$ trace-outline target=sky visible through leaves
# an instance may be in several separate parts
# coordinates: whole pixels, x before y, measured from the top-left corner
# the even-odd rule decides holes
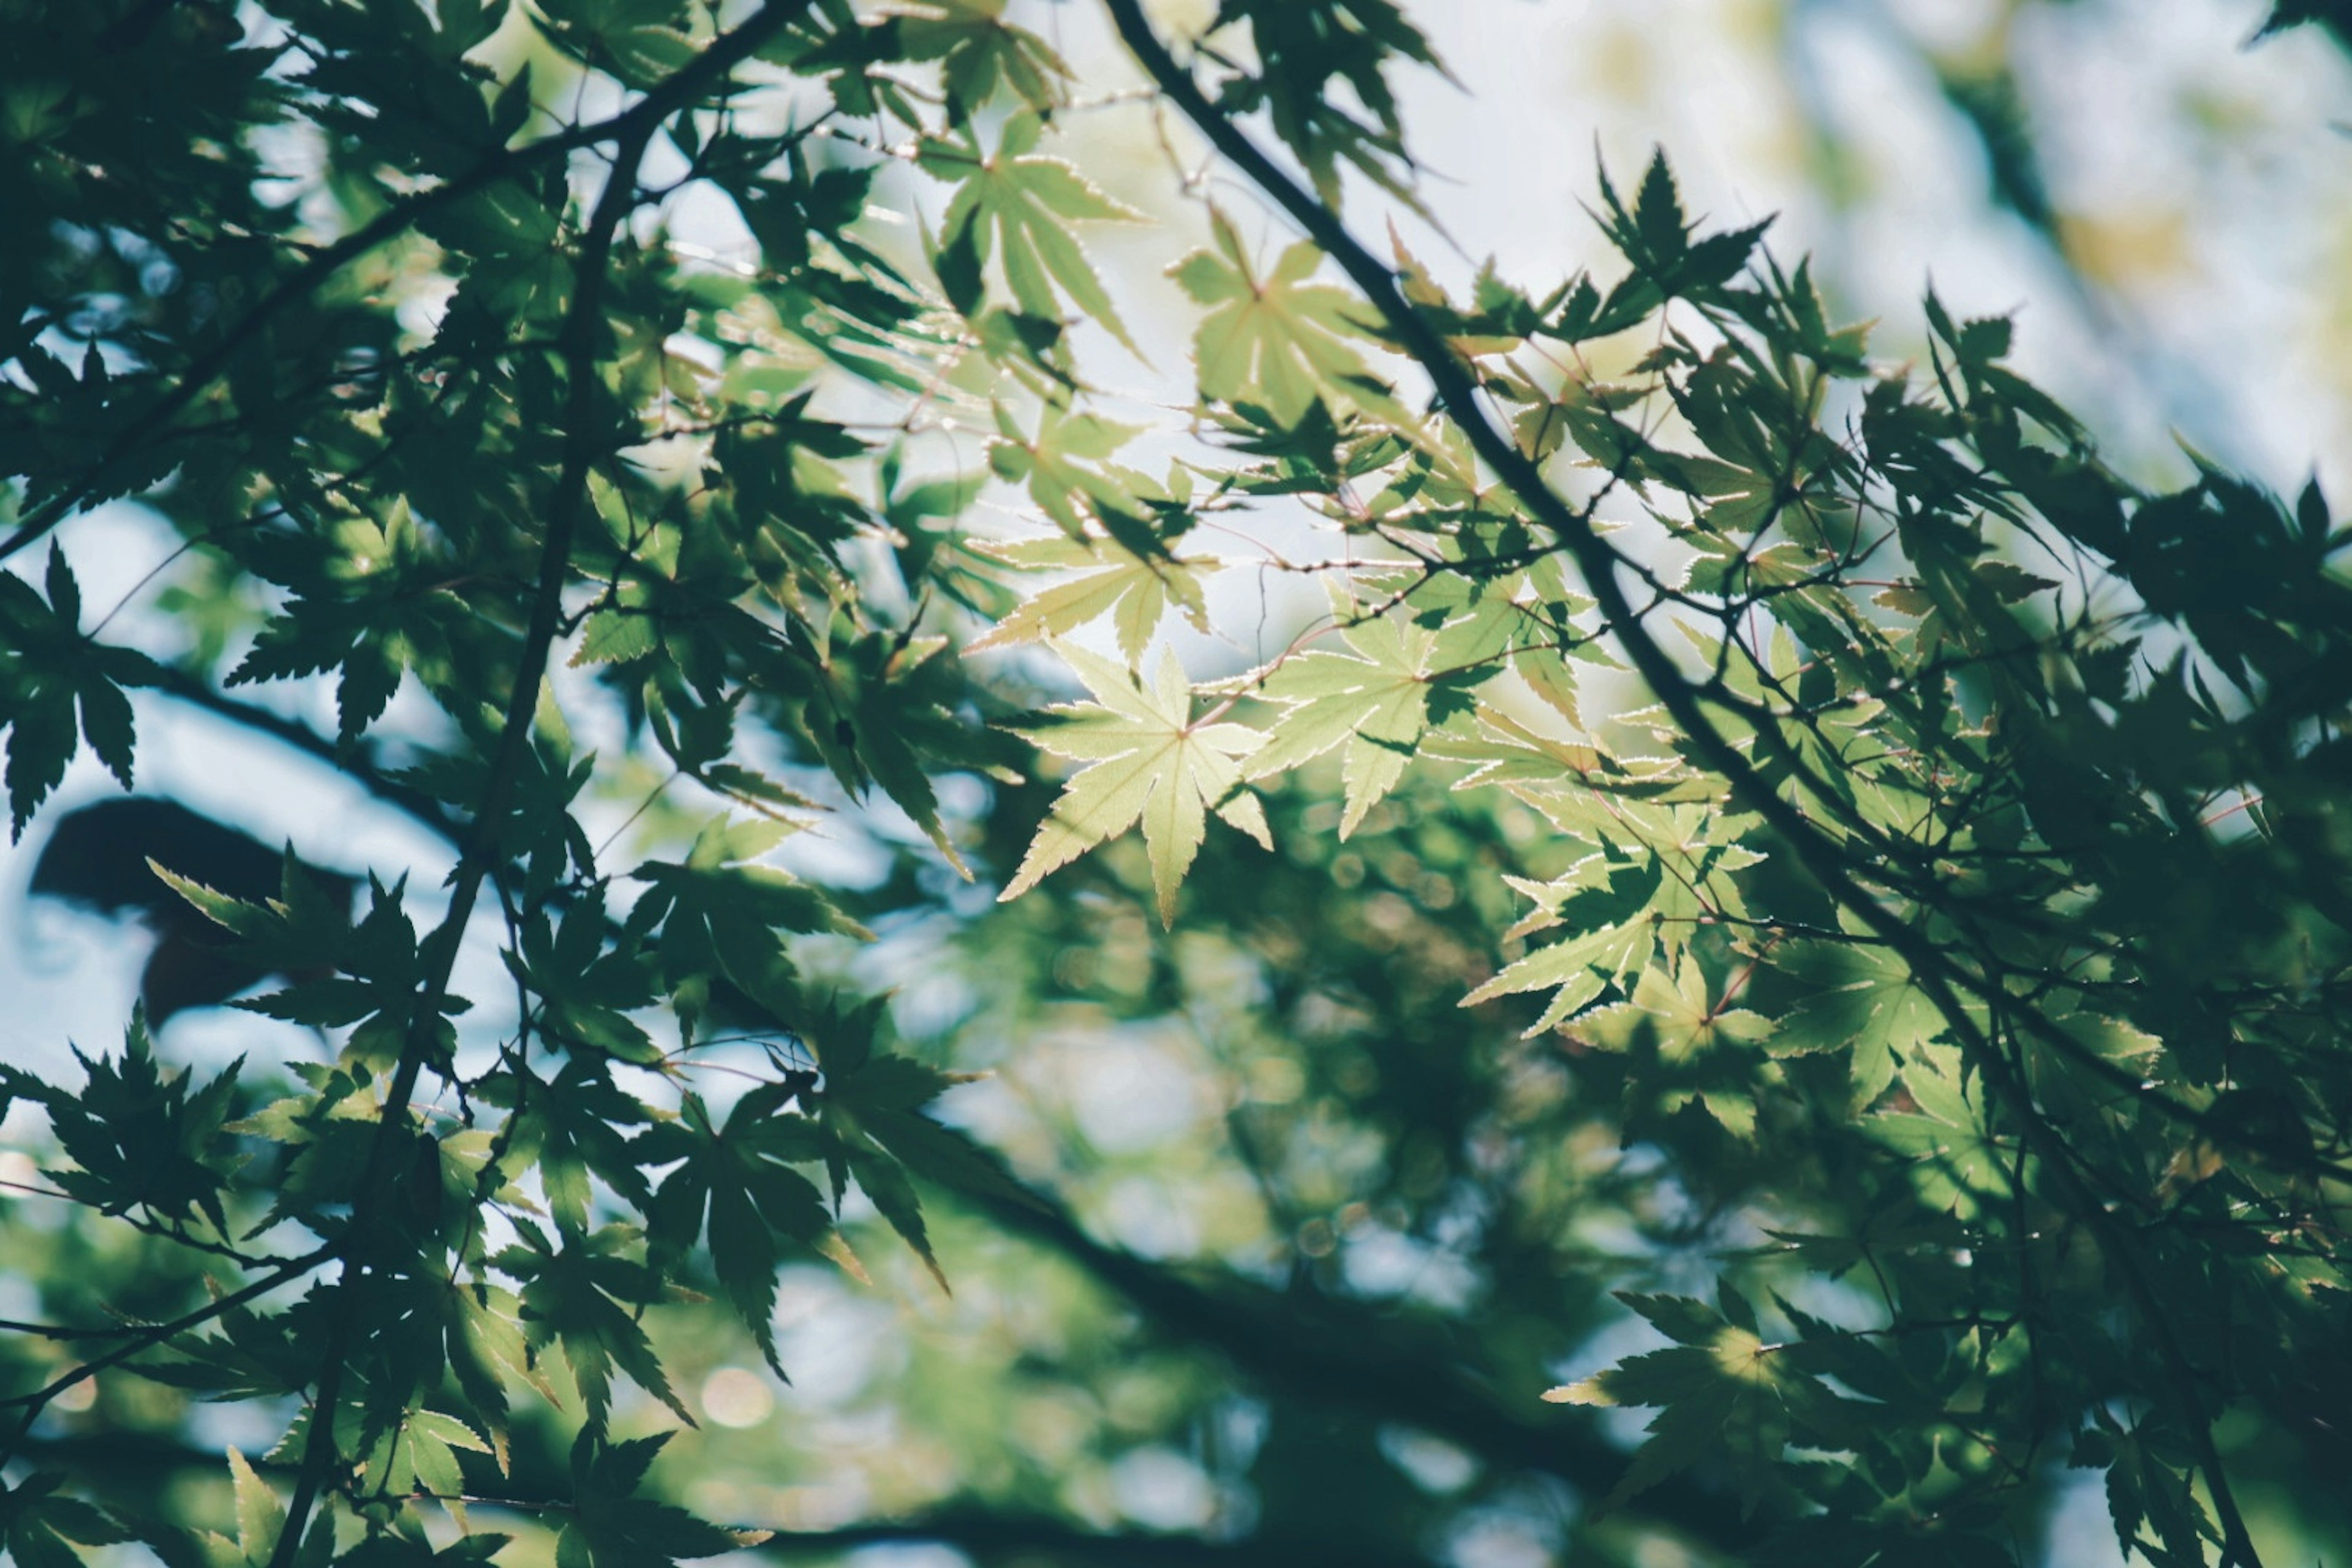
[[[1400,211],[1398,238],[1436,276],[1458,286],[1475,271],[1445,237],[1537,286],[1594,257],[1592,152],[1630,175],[1657,141],[1673,149],[1687,207],[1726,226],[1782,214],[1772,238],[1784,255],[1810,252],[1842,318],[1885,314],[1899,348],[1926,277],[1966,317],[2022,306],[2018,361],[2157,479],[2183,478],[2171,431],[2293,491],[2314,462],[2335,497],[2352,488],[2352,157],[2312,127],[2352,113],[2352,69],[2315,36],[2242,51],[2259,6],[1823,0],[1490,0],[1413,9],[1463,87],[1415,79],[1404,98],[1438,227]],[[1034,223],[1043,273],[1010,279],[1024,303],[1067,303],[1112,323],[1096,360],[1139,406],[1173,396],[1190,343],[1165,329],[1167,300],[1265,304],[1234,271],[1245,261],[1284,284],[1283,229],[1236,189],[1213,227],[1170,205],[1149,121],[1117,106],[1092,111],[1115,155],[1092,170],[1103,189],[1076,189],[1063,167],[1011,162],[1002,193],[950,206],[933,184],[917,218],[946,235],[969,221],[978,247]],[[1146,1255],[1213,1244],[1219,1226],[1218,1118],[1197,1083],[1200,1043],[1099,1019],[1094,1046],[1058,1037],[967,1044],[1005,1076],[954,1091],[950,1114],[1013,1139],[1058,1120],[1085,1132],[1101,1226]],[[415,866],[415,901],[430,911],[447,848],[269,747],[142,700],[142,785],[296,843],[339,866]],[[801,1270],[782,1284],[782,1356],[799,1383],[769,1397],[840,1430],[888,1404],[874,1397],[973,1331],[966,1308],[849,1290]],[[997,635],[1005,660],[1037,659],[1027,645],[1068,636],[1080,675],[1129,646],[1118,610],[1131,595],[1165,596],[1174,647],[1198,669],[1249,666],[1318,607],[1291,585],[1234,571],[1202,587],[1181,578],[1079,581]],[[12,1039],[111,1041],[142,955],[106,925],[48,909],[0,935],[0,984]],[[1386,759],[1418,738],[1420,715],[1381,708],[1373,722],[1328,733],[1310,722],[1318,699],[1353,692],[1343,659],[1378,670],[1426,651],[1363,642],[1392,636],[1385,623],[1298,662],[1269,693],[1300,721],[1280,743],[1341,756],[1347,792],[1333,832],[1351,831],[1395,779]],[[1135,821],[1166,900],[1190,855],[1177,844],[1265,761],[1209,731],[1176,738],[1199,787],[1155,796],[1078,773],[1088,811]],[[1948,83],[2006,61],[2032,109],[2050,204],[2045,223],[1990,199],[1986,148]],[[89,523],[77,554],[83,604],[101,615],[161,559],[164,536],[126,504]],[[900,1455],[845,1442],[836,1472],[800,1482],[793,1507],[817,1520],[922,1488],[904,1473],[948,1461],[916,1443]],[[1333,353],[1314,298],[1284,327],[1211,315],[1203,346],[1244,361],[1270,400],[1287,400],[1285,355]],[[982,506],[1041,569],[1062,566],[1055,539],[1018,518],[1054,510],[1055,451],[1091,461],[1087,431],[1035,432],[1040,462],[997,485]],[[1210,1510],[1198,1467],[1172,1453],[1107,1477],[1103,1508],[1151,1524],[1197,1525]],[[1038,7],[1034,19],[1087,84],[1123,82],[1108,43],[1075,8]],[[1196,225],[1202,249],[1168,278],[1142,266],[1126,221],[1133,215]],[[1653,980],[1633,1001],[1674,1029],[1739,1029],[1718,999]],[[180,1058],[215,1065],[268,1025],[218,1013],[173,1024]],[[852,877],[881,861],[847,825],[787,845],[783,861]],[[913,929],[841,966],[877,984],[919,976],[939,931]],[[2051,1560],[2088,1564],[2112,1546],[2102,1503],[2071,1501]],[[961,1016],[950,982],[905,993],[901,1023],[918,1037]],[[746,1516],[777,1499],[730,1471],[692,1501],[719,1517]],[[1353,1267],[1444,1295],[1443,1266],[1368,1251]],[[0,905],[19,910],[30,848],[0,853]],[[699,1369],[697,1402],[753,1401],[721,1366]],[[1171,718],[1150,693],[1125,692],[1118,723],[1140,730]],[[457,990],[499,995],[495,957],[462,959]],[[584,811],[595,836],[633,831],[619,795]],[[84,756],[59,795],[69,805],[111,787]],[[1045,751],[1086,762],[1086,730],[1033,731]],[[1507,1520],[1474,1568],[1516,1568]],[[732,237],[679,214],[681,237],[723,252]],[[979,434],[935,455],[976,475],[982,464]],[[1158,1201],[1191,1170],[1204,1181],[1189,1204]],[[1906,1003],[1889,998],[1871,1026],[1899,1036]],[[1156,474],[1167,457],[1144,444],[1118,458]],[[1062,249],[1063,221],[1074,222],[1095,267]],[[115,629],[131,644],[168,635],[129,617]],[[1505,972],[1497,991],[1536,989],[1546,976]],[[1016,121],[992,152],[1018,154],[1025,132]],[[1103,173],[1123,157],[1138,177],[1129,191]],[[1630,1348],[1597,1344],[1579,1377]],[[1062,852],[1041,842],[1036,875]],[[1146,1152],[1171,1173],[1139,1174]]]

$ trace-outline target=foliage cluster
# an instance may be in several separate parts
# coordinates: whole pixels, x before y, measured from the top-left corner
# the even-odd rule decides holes
[[[1402,247],[1369,250],[1342,220],[1349,176],[1414,203],[1392,75],[1438,61],[1390,0],[1228,0],[1181,61],[1133,0],[1100,7],[1159,97],[1301,236],[1268,257],[1223,205],[1168,274],[1196,308],[1182,458],[1146,474],[1091,367],[1139,342],[1070,226],[1139,219],[1077,163],[1069,67],[998,0],[465,3],[286,0],[245,11],[127,1],[0,8],[10,156],[0,186],[25,223],[0,253],[0,439],[14,484],[0,573],[0,694],[13,827],[32,824],[83,743],[128,788],[142,689],[293,738],[453,842],[445,888],[372,876],[351,910],[289,857],[278,899],[242,899],[157,866],[243,966],[289,978],[243,1008],[320,1032],[320,1058],[204,1076],[163,1065],[142,1019],[76,1083],[8,1066],[0,1091],[47,1114],[53,1193],[172,1259],[113,1318],[14,1322],[0,1354],[10,1463],[58,1450],[52,1409],[100,1373],[284,1415],[259,1467],[228,1449],[235,1538],[78,1496],[69,1462],[6,1471],[0,1531],[26,1564],[135,1537],[173,1564],[486,1562],[507,1545],[467,1510],[505,1505],[549,1536],[560,1568],[667,1563],[759,1543],[759,1522],[697,1521],[649,1480],[662,1440],[615,1425],[628,1387],[694,1421],[651,1329],[669,1305],[715,1298],[778,1373],[778,1268],[804,1255],[863,1275],[842,1226],[852,1192],[937,1272],[919,1179],[1114,1276],[1130,1268],[928,1107],[953,1084],[823,956],[975,874],[1046,900],[1130,831],[1162,925],[1236,926],[1254,871],[1211,839],[1210,818],[1323,868],[1384,830],[1477,840],[1403,850],[1422,922],[1454,906],[1463,1034],[1507,1026],[1684,1183],[1764,1225],[1708,1294],[1624,1293],[1667,1343],[1552,1392],[1557,1404],[1657,1411],[1629,1462],[1572,1410],[1527,1441],[1572,1447],[1593,1506],[1752,1560],[2012,1562],[2057,1465],[2101,1470],[2118,1537],[2158,1564],[2259,1562],[2232,1456],[2331,1444],[2352,1394],[2341,1226],[2352,1075],[2343,1049],[2352,878],[2352,588],[2336,564],[2347,535],[2315,484],[2291,502],[2206,463],[2186,489],[2151,492],[2103,463],[2081,423],[2007,365],[2011,327],[1927,306],[1927,363],[1889,366],[1748,228],[1709,232],[1688,215],[1664,157],[1597,199],[1612,266],[1531,296],[1488,270],[1454,292]],[[1223,562],[1201,545],[1274,518],[1312,519],[1331,559],[1253,564],[1315,580],[1328,612],[1240,672],[1189,674],[1165,623],[1213,628]],[[182,535],[179,657],[113,641],[78,586],[76,522],[134,496]],[[631,866],[582,825],[639,750],[716,815]],[[877,890],[787,873],[772,857],[826,806],[866,801],[901,872]],[[1003,788],[1072,764],[1025,847],[950,804],[975,774]],[[965,654],[1045,646],[1086,692],[1044,707]],[[1322,1353],[1237,1333],[1192,1284],[1138,1288],[1241,1359]],[[335,731],[317,736],[233,689],[297,680],[331,689]],[[953,429],[983,432],[988,474],[910,478]],[[1558,1166],[1606,1159],[1537,1109],[1513,1134]],[[1047,525],[1011,540],[966,531],[988,482]],[[743,262],[682,237],[698,200],[739,218]],[[510,997],[457,994],[467,942],[493,943]],[[945,203],[916,244],[891,219],[917,180]],[[1485,1417],[1417,1395],[1424,1425],[1475,1433]]]

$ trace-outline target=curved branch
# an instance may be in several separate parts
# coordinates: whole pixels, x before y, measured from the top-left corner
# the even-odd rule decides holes
[[[1700,692],[1643,625],[1616,577],[1621,563],[1613,548],[1551,489],[1537,465],[1489,420],[1476,400],[1475,382],[1441,333],[1402,294],[1393,272],[1355,239],[1339,217],[1276,165],[1213,105],[1151,30],[1138,0],[1104,0],[1121,38],[1153,80],[1213,146],[1259,186],[1349,277],[1425,374],[1473,448],[1573,559],[1605,622],[1644,681],[1707,763],[1782,837],[1822,888],[1902,957],[1957,1040],[1966,1059],[1999,1098],[2125,1282],[2170,1373],[2172,1392],[2215,1503],[2227,1562],[2257,1568],[2261,1563],[2211,1436],[2193,1364],[2147,1276],[2138,1248],[2074,1169],[2074,1152],[2043,1118],[2009,1061],[1969,1017],[1959,993],[2000,995],[1997,984],[1955,965],[1905,917],[1871,896],[1851,873],[1844,852],[1795,804],[1782,797],[1714,721]]]
[[[1416,1553],[1366,1552],[1361,1546],[1312,1535],[1285,1534],[1213,1541],[1185,1534],[1092,1533],[1051,1518],[957,1509],[892,1522],[840,1527],[833,1530],[778,1531],[757,1549],[761,1556],[788,1561],[880,1544],[937,1542],[971,1553],[1017,1553],[1024,1561],[1096,1564],[1108,1568],[1419,1568],[1430,1560]]]
[[[33,1393],[5,1402],[6,1405],[22,1405],[27,1408],[17,1431],[0,1451],[0,1462],[13,1455],[38,1414],[61,1393],[177,1335],[212,1321],[243,1304],[294,1281],[335,1257],[338,1247],[331,1243],[289,1261],[265,1277],[165,1323],[133,1330],[126,1342],[68,1371]],[[54,1337],[73,1338],[84,1336],[68,1331]]]
[[[974,1198],[1001,1226],[1047,1247],[1119,1295],[1185,1344],[1213,1349],[1261,1384],[1312,1401],[1424,1427],[1502,1467],[1549,1472],[1591,1496],[1604,1496],[1619,1483],[1632,1461],[1623,1450],[1567,1421],[1535,1419],[1514,1411],[1436,1346],[1343,1302],[1318,1301],[1326,1312],[1320,1322],[1271,1290],[1233,1279],[1213,1289],[1090,1236],[1051,1197],[1030,1189],[1029,1203]],[[1733,1554],[1755,1546],[1762,1531],[1734,1500],[1677,1476],[1662,1479],[1622,1510],[1642,1515],[1653,1525]]]
[[[163,666],[152,689],[232,723],[255,731],[326,764],[360,784],[365,791],[453,844],[463,846],[466,828],[435,796],[389,777],[362,742],[344,748],[303,723],[256,703],[226,695],[195,674],[175,666]]]
[[[164,426],[229,370],[232,362],[275,318],[310,295],[341,268],[406,232],[430,215],[509,177],[580,149],[650,134],[666,117],[689,103],[807,9],[810,0],[767,0],[761,9],[625,111],[516,148],[500,149],[460,176],[394,202],[363,226],[311,253],[284,281],[223,332],[149,408],[110,440],[85,476],[35,508],[0,545],[2,562],[37,541],[106,487],[111,477],[155,439]]]
[[[1033,1190],[1030,1203],[987,1205],[992,1217],[1007,1230],[1054,1251],[1181,1341],[1215,1351],[1255,1380],[1318,1404],[1356,1407],[1428,1428],[1498,1465],[1545,1471],[1593,1496],[1612,1489],[1629,1462],[1623,1451],[1560,1420],[1540,1419],[1513,1412],[1463,1373],[1419,1349],[1380,1354],[1369,1348],[1392,1329],[1340,1302],[1323,1302],[1334,1320],[1319,1326],[1303,1321],[1290,1305],[1238,1280],[1213,1287],[1090,1237],[1050,1195]],[[1678,1479],[1668,1479],[1626,1509],[1724,1551],[1752,1545],[1757,1532],[1730,1500]],[[339,761],[336,743],[292,720],[215,691],[177,670],[161,690],[325,762]],[[341,755],[341,771],[456,847],[464,847],[467,828],[436,802],[386,778],[368,762]],[[857,1541],[950,1539],[908,1526],[897,1535],[859,1536]],[[771,1550],[813,1550],[797,1535],[771,1543]],[[1827,940],[1859,941],[1838,930],[1808,932]]]
[[[663,118],[699,95],[805,6],[806,0],[771,0],[752,19],[712,45],[613,122],[615,144],[611,171],[587,221],[571,302],[559,338],[567,380],[562,457],[546,520],[536,592],[498,746],[456,869],[447,913],[421,948],[429,964],[375,1131],[342,1245],[366,1240],[375,1222],[396,1139],[425,1066],[437,1054],[439,1024],[464,934],[492,863],[530,746],[544,675],[562,617],[562,596],[580,518],[586,510],[589,470],[600,447],[601,360],[607,334],[603,308],[613,247],[637,199],[637,169]],[[334,1415],[361,1315],[358,1289],[367,1277],[364,1268],[337,1289],[303,1462],[268,1568],[289,1568],[336,1453]]]

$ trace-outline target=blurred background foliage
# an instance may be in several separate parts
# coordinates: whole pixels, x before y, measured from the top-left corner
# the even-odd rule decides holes
[[[758,1555],[906,1568],[984,1563],[1451,1563],[1462,1568],[1740,1561],[1748,1535],[1736,1501],[1698,1473],[1598,1516],[1641,1418],[1555,1410],[1536,1395],[1656,1341],[1611,1289],[1706,1291],[1727,1253],[1770,1281],[1773,1238],[1835,1195],[1853,1129],[1824,1123],[1802,1167],[1756,1168],[1708,1118],[1627,1097],[1624,1056],[1519,1036],[1533,1005],[1461,1009],[1518,911],[1495,872],[1556,875],[1533,814],[1492,792],[1455,795],[1421,770],[1342,845],[1335,789],[1292,784],[1272,800],[1277,854],[1210,837],[1171,935],[1153,921],[1140,847],[1123,843],[997,908],[889,828],[843,827],[808,851],[867,889],[854,909],[884,940],[817,956],[859,984],[895,985],[898,1026],[933,1061],[993,1075],[950,1096],[948,1112],[1005,1154],[1038,1203],[990,1208],[942,1200],[932,1227],[952,1297],[866,1220],[850,1227],[872,1282],[813,1265],[787,1269],[776,1318],[785,1387],[718,1306],[664,1308],[655,1329],[699,1419],[658,1461],[672,1492],[703,1517],[780,1528]],[[2252,45],[2264,6],[2219,0],[1478,0],[1411,6],[1455,78],[1403,84],[1433,226],[1400,220],[1442,273],[1486,254],[1539,290],[1597,251],[1586,214],[1593,150],[1633,168],[1654,141],[1673,148],[1691,207],[1726,224],[1780,211],[1780,250],[1810,253],[1840,315],[1886,317],[1881,349],[1902,350],[1928,274],[1958,312],[2023,308],[2018,360],[2155,479],[2188,472],[2173,435],[2290,489],[2313,464],[2339,495],[2352,475],[2352,63],[2340,26],[2301,26]],[[105,1375],[60,1404],[38,1446],[98,1468],[126,1502],[226,1527],[230,1506],[212,1456],[275,1436],[153,1383]],[[185,1256],[0,1188],[0,1316],[78,1321],[186,1300]],[[232,818],[257,784],[346,863],[441,856],[417,829],[305,777],[301,764],[182,716],[149,724],[150,779]],[[141,959],[112,928],[48,911],[7,945],[10,1044],[110,1037]],[[1111,194],[1171,223],[1199,222],[1170,192],[1160,129],[1090,9],[1016,0],[1012,14],[1064,50],[1092,114],[1092,172],[1131,171]],[[2266,1549],[2294,1563],[2352,1557],[2335,1483],[2252,1420],[2223,1432]],[[2051,1468],[2023,1560],[2074,1566],[2115,1559],[2103,1500]],[[1048,792],[967,781],[948,805],[972,831],[984,885],[1014,866]],[[636,842],[670,843],[693,822],[650,766],[613,771],[584,814]],[[1089,232],[1149,359],[1181,361],[1143,262],[1171,249]],[[235,639],[240,617],[184,574],[142,637]],[[1225,641],[1278,645],[1287,610],[1251,588],[1211,605]],[[194,1013],[163,1037],[176,1055],[211,1060],[265,1024]],[[563,1436],[524,1428],[509,1495],[560,1489]],[[161,552],[137,509],[118,507],[124,584]],[[621,1433],[670,1425],[646,1397],[622,1396]],[[1017,658],[996,667],[1009,710],[1035,697]],[[28,1181],[37,1153],[16,1138],[0,1156],[0,1180]],[[8,909],[21,910],[31,843],[7,860]]]

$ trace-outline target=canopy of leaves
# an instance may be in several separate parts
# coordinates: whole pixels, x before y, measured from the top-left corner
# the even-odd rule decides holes
[[[1129,78],[1094,101],[1059,31],[1003,0],[172,5],[0,8],[10,230],[0,248],[0,706],[13,835],[69,813],[79,753],[131,788],[150,704],[185,706],[287,743],[444,844],[446,859],[360,876],[341,845],[226,841],[283,877],[236,889],[179,874],[167,827],[99,905],[152,916],[150,994],[243,996],[218,1059],[174,1062],[160,1012],[62,1073],[12,1058],[0,1097],[46,1131],[8,1160],[0,1234],[29,1313],[0,1321],[0,1544],[38,1568],[137,1541],[169,1565],[538,1562],[588,1568],[937,1539],[986,1560],[1467,1561],[1496,1520],[1549,1520],[1536,1550],[1597,1561],[2012,1563],[2044,1538],[2058,1470],[2097,1472],[2118,1543],[2157,1563],[2255,1563],[2294,1532],[2326,1545],[2351,1385],[2341,1212],[2350,1181],[2352,533],[2315,481],[2287,497],[2193,454],[2181,480],[2141,483],[2011,362],[2012,324],[1922,305],[1923,353],[1891,363],[1762,237],[1695,219],[1664,156],[1596,192],[1601,264],[1528,292],[1486,265],[1465,287],[1357,238],[1343,174],[1421,211],[1396,82],[1439,55],[1389,0],[1228,0],[1180,58],[1135,0],[1100,0]],[[803,1393],[811,1447],[897,1454],[862,1490],[730,1480],[782,1377],[889,1363],[902,1404]],[[121,498],[169,538],[152,637],[84,601]],[[2022,219],[2060,226],[1990,88],[1950,81]],[[1169,320],[1146,321],[1084,237],[1150,213]],[[1125,348],[1190,344],[1181,381],[1139,398],[1108,387],[1087,326]],[[1083,128],[1144,98],[1171,178],[1154,194]],[[796,1331],[811,1298],[869,1302],[856,1348]],[[1261,247],[1234,213],[1255,198],[1299,237]],[[908,1479],[941,1447],[961,1456],[945,1489]],[[1210,203],[1180,120],[1223,171]],[[1326,614],[1269,609],[1285,575]],[[2264,32],[2340,17],[2282,3]],[[1591,1407],[1651,1410],[1641,1441]]]

